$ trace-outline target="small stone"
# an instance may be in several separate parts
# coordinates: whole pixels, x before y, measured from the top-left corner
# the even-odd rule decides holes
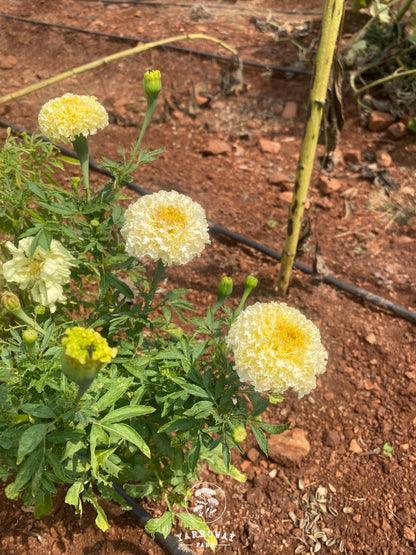
[[[404,138],[407,134],[408,133],[406,125],[402,122],[400,121],[389,126],[387,130],[387,133],[388,137],[394,140],[398,140]]]
[[[325,176],[326,175],[320,175],[317,181],[317,186],[322,194],[329,195],[333,192],[337,191],[341,188],[341,184],[337,179]]]
[[[252,463],[249,460],[245,460],[241,463],[240,468],[243,473],[245,473]]]
[[[362,453],[363,450],[356,439],[352,439],[349,446],[349,450],[354,453],[359,454],[357,453]]]
[[[293,192],[291,191],[284,191],[279,194],[279,197],[283,202],[287,203],[291,203],[293,196]]]
[[[299,428],[291,428],[281,434],[272,436],[269,440],[269,457],[274,461],[285,466],[289,466],[300,463],[310,452],[310,444],[303,429]]]
[[[0,58],[0,69],[6,70],[7,69],[11,69],[16,65],[18,61],[16,57],[10,54],[8,55]]]
[[[367,342],[368,343],[372,345],[377,343],[377,339],[374,333],[369,333],[365,338]]]
[[[265,494],[263,490],[257,487],[253,487],[247,491],[245,496],[248,503],[249,503],[253,505],[263,505],[265,501]]]
[[[226,142],[222,140],[218,139],[211,139],[201,150],[203,154],[216,156],[217,155],[225,154],[230,153],[231,149],[230,145]]]
[[[268,182],[273,185],[283,185],[289,183],[290,181],[289,177],[284,173],[282,172],[276,172],[268,176]]]
[[[376,161],[378,165],[379,166],[385,168],[391,166],[392,162],[392,158],[389,153],[385,150],[380,150],[376,152]]]
[[[285,106],[281,114],[282,118],[287,119],[295,119],[297,116],[298,110],[298,106],[296,102],[292,101],[288,101]]]
[[[335,430],[326,430],[323,435],[322,442],[323,440],[324,445],[331,447],[336,447],[340,444],[341,438],[339,433]]]
[[[252,462],[256,462],[260,455],[259,451],[255,448],[253,447],[251,448],[250,448],[247,454],[247,458]]]
[[[375,132],[379,132],[385,130],[395,122],[395,118],[391,114],[382,112],[376,110],[371,112],[369,118],[368,124],[369,130]]]
[[[278,142],[262,138],[259,141],[260,146],[260,150],[264,153],[269,153],[276,154],[280,152],[281,148],[281,144]]]
[[[407,526],[404,526],[403,531],[403,535],[406,540],[413,542],[415,542],[416,539],[414,530]]]

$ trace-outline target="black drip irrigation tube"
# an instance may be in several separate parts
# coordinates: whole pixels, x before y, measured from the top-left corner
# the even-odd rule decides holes
[[[37,25],[41,25],[80,33],[107,38],[120,41],[148,44],[153,41],[139,37],[124,36],[116,34],[94,31],[74,26],[47,22],[6,14],[0,14],[0,17],[25,23]],[[313,73],[309,70],[292,67],[277,66],[272,64],[263,64],[258,62],[246,60],[241,60],[243,66],[270,70],[278,72],[283,72],[288,75],[296,74],[309,75]],[[226,62],[231,62],[233,58],[217,54],[168,44],[157,47],[164,50],[168,49],[202,57],[207,57]]]
[[[180,545],[179,541],[170,533],[166,538],[160,533],[156,532],[155,534],[154,541],[159,545],[170,555],[193,555],[193,553],[188,547],[184,548]],[[133,513],[139,521],[140,526],[144,529],[147,523],[152,517],[146,510],[142,507],[131,497],[130,497],[118,483],[113,482],[113,488],[131,508]]]
[[[397,315],[416,324],[416,313],[398,305],[382,297],[329,275],[322,277],[321,281],[353,295],[367,302]],[[243,244],[276,260],[280,261],[282,257],[281,253],[248,238],[238,233],[227,229],[213,222],[208,221],[210,233],[222,235],[231,239],[237,243]],[[31,136],[33,133],[23,128],[0,119],[0,126],[7,128],[9,127],[20,134],[25,133]],[[89,165],[92,170],[112,178],[112,173],[95,162],[90,160]],[[125,186],[143,196],[152,192],[132,182],[124,184]],[[305,274],[314,275],[313,268],[295,260],[293,266]],[[75,152],[61,145],[57,145],[63,154],[77,159]],[[44,140],[50,142],[45,137]]]

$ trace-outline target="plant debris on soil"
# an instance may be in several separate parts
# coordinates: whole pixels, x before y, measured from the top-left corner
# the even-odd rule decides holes
[[[136,171],[135,182],[151,191],[174,189],[193,198],[205,208],[209,220],[279,252],[283,249],[287,218],[307,110],[313,52],[317,43],[324,0],[310,0],[306,11],[303,3],[280,0],[222,2],[132,3],[88,1],[0,0],[0,13],[38,21],[35,23],[2,17],[0,92],[2,96],[99,58],[132,47],[130,43],[101,33],[152,40],[190,33],[208,34],[236,48],[244,62],[241,68],[221,59],[230,55],[215,43],[191,39],[175,44],[183,49],[155,49],[98,67],[0,105],[0,119],[38,133],[37,117],[40,107],[51,98],[69,92],[94,95],[107,107],[112,124],[89,141],[94,159],[119,158],[118,144],[128,149],[138,135],[146,107],[141,82],[144,71],[152,67],[162,71],[163,87],[157,108],[143,143],[151,150],[166,147],[159,161]],[[330,357],[327,372],[318,378],[317,388],[302,399],[287,393],[283,402],[269,407],[265,416],[271,423],[293,422],[288,432],[270,438],[270,457],[266,458],[250,434],[243,444],[244,454],[234,453],[233,464],[248,475],[244,484],[205,469],[201,478],[222,487],[228,504],[223,516],[211,526],[222,536],[219,554],[329,553],[408,555],[416,552],[416,402],[415,324],[296,270],[285,302],[299,309],[319,327]],[[413,312],[416,307],[415,135],[405,130],[399,136],[391,127],[403,123],[394,117],[384,128],[374,115],[362,114],[346,83],[343,90],[345,123],[330,172],[319,169],[324,147],[320,145],[309,195],[306,232],[297,260],[312,267],[317,259],[328,274],[387,299]],[[65,491],[58,492],[51,515],[37,521],[20,500],[10,501],[0,494],[0,551],[6,555],[87,554],[162,554],[162,549],[139,527],[133,515],[106,503],[111,529],[105,533],[95,527],[93,511],[86,507],[82,518],[63,502]],[[249,273],[260,280],[249,302],[275,300],[279,262],[216,232],[201,257],[185,267],[169,268],[165,288],[183,287],[201,315],[215,301],[218,283],[224,274],[233,277],[236,292],[230,302],[237,305]],[[210,553],[201,538],[190,538],[190,547],[195,554]],[[165,506],[149,499],[142,504],[154,516],[161,516]],[[81,28],[99,33],[91,34],[39,24],[39,21]],[[352,36],[344,32],[342,46]],[[138,195],[126,189],[132,201]]]

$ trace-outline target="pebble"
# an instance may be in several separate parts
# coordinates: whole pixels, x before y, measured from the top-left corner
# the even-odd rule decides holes
[[[358,454],[363,452],[363,450],[356,439],[352,439],[349,446],[349,450],[354,453]]]
[[[285,105],[285,106],[281,114],[281,117],[285,119],[294,119],[297,117],[298,111],[298,106],[296,102],[292,101],[288,101]]]
[[[310,444],[306,436],[306,432],[300,428],[294,428],[287,430],[281,434],[272,436],[269,440],[269,457],[276,462],[288,466],[298,464],[310,453]]]
[[[378,150],[380,151],[376,151],[376,161],[379,167],[385,168],[388,167],[392,165],[392,158],[390,154],[385,150]]]
[[[408,133],[406,125],[402,122],[400,121],[389,126],[387,130],[387,134],[390,139],[397,140],[404,138],[407,134]]]
[[[281,148],[281,144],[278,142],[267,139],[262,138],[260,139],[259,140],[260,150],[264,153],[269,153],[276,154],[280,152]]]
[[[252,462],[256,462],[260,455],[259,451],[255,448],[253,447],[251,448],[250,448],[247,454],[247,458]]]
[[[218,139],[211,139],[201,150],[201,152],[207,155],[215,155],[213,156],[230,153],[231,149],[230,145],[226,142],[222,140]]]
[[[369,131],[378,132],[385,130],[395,122],[395,118],[391,114],[375,110],[370,113],[368,124]]]

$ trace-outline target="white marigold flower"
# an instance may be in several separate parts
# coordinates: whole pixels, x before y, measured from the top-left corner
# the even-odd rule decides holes
[[[70,281],[70,269],[73,258],[65,248],[57,240],[52,240],[49,252],[40,246],[37,247],[33,255],[29,257],[29,249],[34,237],[28,237],[20,240],[17,248],[10,242],[5,243],[13,258],[3,264],[3,273],[6,281],[17,283],[22,290],[27,290],[35,302],[48,308],[54,313],[56,309],[56,302],[65,302],[66,298],[63,294],[63,285]]]
[[[94,96],[78,95],[67,93],[61,97],[55,98],[46,103],[41,109],[38,118],[40,129],[42,133],[54,143],[64,143],[73,142],[77,136],[83,135],[85,138],[90,134],[95,134],[97,130],[105,128],[108,124],[108,115],[105,109]]]
[[[153,194],[144,196],[127,208],[125,215],[125,223],[121,231],[122,235],[126,242],[126,251],[132,256],[138,258],[149,257],[156,261],[160,259],[166,265],[176,265],[185,264],[201,253],[204,248],[205,244],[209,243],[208,225],[203,208],[190,198],[174,191],[160,191]]]
[[[228,346],[234,352],[235,368],[241,380],[251,382],[256,391],[282,393],[290,388],[297,392],[299,397],[309,393],[316,385],[316,375],[326,371],[327,353],[321,342],[319,329],[300,312],[284,303],[271,302],[269,303],[256,303],[242,311],[230,328],[226,341]]]

